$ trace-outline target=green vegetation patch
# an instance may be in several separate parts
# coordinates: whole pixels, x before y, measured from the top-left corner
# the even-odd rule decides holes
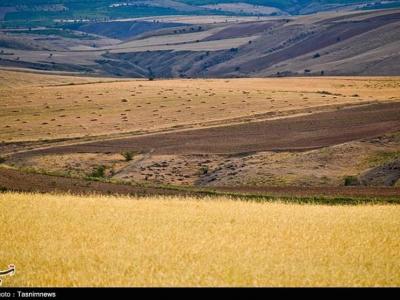
[[[13,34],[28,34],[43,35],[47,36],[50,35],[54,35],[66,38],[74,38],[79,39],[94,40],[99,38],[97,37],[86,34],[78,34],[72,31],[67,30],[49,29],[42,29],[38,30],[20,30],[12,31]]]
[[[376,153],[368,158],[368,162],[369,167],[375,167],[390,163],[400,159],[400,151],[381,151]]]
[[[346,176],[344,179],[344,185],[347,186],[356,186],[360,184],[358,178],[355,176]]]
[[[106,166],[102,165],[95,167],[92,171],[88,176],[90,178],[104,178],[105,176]]]

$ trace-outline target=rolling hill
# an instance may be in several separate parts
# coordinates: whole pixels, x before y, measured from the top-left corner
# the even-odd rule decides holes
[[[195,16],[174,16],[148,17],[110,21],[76,22],[63,22],[60,28],[0,29],[0,66],[36,69],[50,71],[123,77],[154,78],[223,77],[236,77],[358,75],[400,75],[400,43],[400,8],[386,10],[356,11],[343,11],[297,16],[217,16],[213,15]]]
[[[3,26],[7,26],[46,25],[54,24],[58,20],[92,20],[150,16],[171,15],[257,15],[288,15],[308,14],[322,11],[367,9],[388,8],[399,7],[400,1],[396,0],[389,1],[331,0],[224,0],[220,1],[210,0],[132,0],[125,1],[111,0],[104,0],[98,1],[88,0],[3,0],[0,7],[0,20]]]

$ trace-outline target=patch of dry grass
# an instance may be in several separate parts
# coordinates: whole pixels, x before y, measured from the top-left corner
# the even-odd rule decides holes
[[[4,284],[8,286],[253,286],[400,286],[400,232],[400,206],[329,206],[242,202],[221,198],[202,200],[187,198],[123,198],[94,196],[82,197],[63,195],[50,195],[3,193],[0,198],[1,241],[0,248],[0,267],[13,263],[17,266],[16,276],[5,278]]]
[[[379,78],[285,78],[268,79],[162,80],[149,81],[137,80],[121,80],[49,75],[7,71],[0,71],[0,141],[22,141],[116,134],[137,131],[151,131],[189,127],[198,127],[204,125],[229,123],[236,118],[253,118],[256,114],[271,113],[282,113],[290,111],[314,112],[316,107],[329,106],[334,109],[343,104],[363,103],[378,100],[398,101],[400,97],[399,91],[400,79],[395,77]],[[360,97],[352,97],[356,89]]]

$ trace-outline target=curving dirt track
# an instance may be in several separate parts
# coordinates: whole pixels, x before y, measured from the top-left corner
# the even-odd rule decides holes
[[[123,151],[135,151],[148,152],[152,151],[156,154],[201,154],[205,153],[222,154],[234,154],[265,151],[298,151],[319,148],[365,138],[372,138],[386,133],[400,130],[400,103],[393,102],[360,106],[333,111],[295,117],[209,128],[131,137],[98,141],[66,146],[59,146],[16,154],[15,157],[22,157],[47,154],[86,153],[119,153]]]

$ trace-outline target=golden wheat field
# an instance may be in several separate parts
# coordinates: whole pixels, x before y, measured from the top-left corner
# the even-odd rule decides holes
[[[46,140],[127,133],[131,132],[168,130],[186,127],[194,128],[224,123],[237,123],[239,118],[253,118],[265,114],[275,117],[282,114],[311,113],[326,107],[334,110],[338,106],[353,105],[378,101],[399,101],[400,77],[359,77],[283,78],[279,78],[164,80],[147,81],[143,80],[119,80],[107,78],[60,76],[0,70],[0,116],[2,120],[0,127],[0,141],[29,141],[42,139]]]
[[[400,286],[400,206],[390,205],[330,206],[236,201],[226,198],[211,198],[207,199],[158,197],[152,198],[130,198],[98,196],[83,197],[66,195],[21,194],[8,192],[0,195],[1,242],[0,247],[0,267],[5,267],[11,263],[16,265],[16,276],[4,278],[4,286]]]

